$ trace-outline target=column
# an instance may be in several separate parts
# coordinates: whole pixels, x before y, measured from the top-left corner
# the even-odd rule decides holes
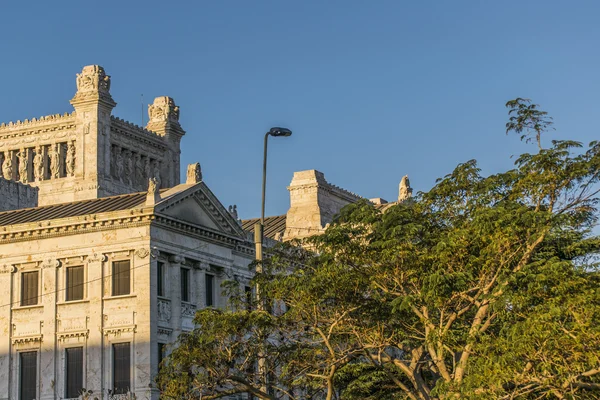
[[[104,338],[103,333],[103,317],[104,273],[103,263],[107,260],[106,255],[94,253],[87,256],[87,286],[86,291],[89,302],[89,321],[88,325],[89,333],[85,349],[85,357],[87,376],[83,378],[86,389],[92,390],[94,394],[102,393],[103,387],[104,360],[103,359]]]
[[[11,334],[12,330],[11,323],[11,317],[12,307],[8,306],[0,308],[0,332],[6,332],[10,334],[0,336],[0,400],[7,400],[11,397],[10,388],[11,348]],[[0,298],[7,300],[4,302],[8,303],[13,299],[12,288],[13,284],[12,279],[13,273],[17,269],[11,265],[4,265],[0,267]]]
[[[182,326],[181,307],[182,303],[181,298],[181,279],[180,275],[181,271],[181,265],[185,259],[181,256],[173,256],[169,258],[170,263],[169,268],[170,283],[171,283],[170,287],[171,291],[170,295],[171,301],[171,325],[173,328],[173,332],[172,336],[173,340],[177,339],[182,330]]]
[[[43,324],[42,331],[43,339],[40,346],[40,400],[53,400],[55,397],[55,383],[57,378],[56,361],[57,355],[56,322],[57,282],[57,276],[61,262],[55,259],[49,259],[42,263],[41,275],[41,303],[44,307],[43,316]]]

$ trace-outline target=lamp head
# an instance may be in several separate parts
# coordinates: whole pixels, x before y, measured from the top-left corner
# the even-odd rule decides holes
[[[276,137],[282,136],[284,137],[288,137],[292,135],[292,131],[286,128],[280,127],[274,127],[269,130],[269,135]]]

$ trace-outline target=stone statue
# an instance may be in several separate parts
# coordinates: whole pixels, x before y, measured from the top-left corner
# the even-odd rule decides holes
[[[34,177],[36,181],[40,181],[43,180],[44,176],[44,168],[43,161],[44,161],[42,152],[41,147],[38,146],[35,150],[35,154],[33,159],[34,173]]]
[[[187,170],[186,184],[192,184],[199,183],[202,179],[202,175],[200,163],[195,163],[193,164],[189,164]]]
[[[54,178],[59,178],[60,176],[61,163],[59,149],[58,145],[52,145],[50,149],[50,167],[51,177]]]
[[[155,178],[158,188],[162,187],[161,186],[162,181],[161,180],[160,165],[159,161],[155,161],[154,163],[153,174],[153,178]]]
[[[153,196],[158,193],[158,183],[156,178],[151,178],[149,179],[148,190],[148,195],[151,196],[149,195]]]
[[[6,152],[5,154],[4,161],[2,165],[2,170],[4,178],[8,180],[12,180],[13,178],[13,169],[12,156],[11,152]]]
[[[144,179],[144,166],[141,160],[141,156],[138,152],[135,157],[134,167],[135,169],[135,176],[134,180],[137,186],[138,185],[143,185]]]
[[[19,177],[20,181],[24,183],[28,183],[28,153],[26,149],[21,149],[17,154],[18,159],[19,161],[18,165]]]
[[[399,193],[398,200],[399,202],[404,201],[412,197],[412,194],[413,190],[410,186],[410,182],[407,174],[402,179],[399,186]]]
[[[125,159],[124,167],[125,175],[124,177],[129,185],[133,185],[134,174],[133,163],[134,161],[132,152],[128,150],[125,150],[124,161]]]
[[[145,158],[144,171],[144,175],[145,179],[149,179],[152,178],[152,173],[151,169],[150,158],[148,157]]]
[[[124,169],[124,163],[123,156],[122,152],[120,148],[116,147],[115,150],[115,157],[116,155],[115,162],[115,177],[120,180],[122,181]]]
[[[75,159],[76,151],[74,141],[70,141],[67,148],[66,161],[66,172],[67,176],[74,176],[75,170]]]
[[[233,206],[230,205],[228,209],[229,212],[234,219],[238,220],[239,218],[238,219],[237,205],[233,205]]]

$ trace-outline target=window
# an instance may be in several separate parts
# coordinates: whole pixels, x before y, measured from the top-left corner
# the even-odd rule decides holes
[[[20,400],[32,400],[37,398],[37,389],[36,385],[37,379],[37,352],[33,351],[34,352],[22,352],[19,354],[20,368]]]
[[[124,260],[122,261],[117,261],[112,263],[112,296],[125,295],[130,294],[130,260]]]
[[[206,273],[205,278],[205,282],[206,288],[205,293],[206,297],[205,300],[205,304],[207,307],[215,305],[214,304],[214,276]]]
[[[160,296],[164,296],[164,263],[160,262],[157,262],[157,295]]]
[[[161,366],[162,365],[160,365],[165,357],[166,353],[166,345],[163,343],[158,343],[158,358],[159,370]]]
[[[180,272],[181,286],[181,300],[185,302],[189,302],[190,298],[189,293],[189,269],[185,268],[181,268]]]
[[[82,300],[84,297],[84,266],[75,266],[66,268],[66,301]]]
[[[75,347],[73,348],[67,348],[65,352],[66,379],[65,388],[65,398],[77,398],[81,393],[83,386],[83,347]]]
[[[130,359],[130,343],[119,343],[117,344],[113,344],[113,394],[125,394],[131,389],[130,372],[131,368]]]
[[[244,289],[245,294],[246,306],[248,311],[251,311],[252,307],[252,288],[248,286],[245,286]]]
[[[38,301],[38,271],[28,272],[22,273],[21,277],[22,281],[21,290],[21,306],[37,305]]]

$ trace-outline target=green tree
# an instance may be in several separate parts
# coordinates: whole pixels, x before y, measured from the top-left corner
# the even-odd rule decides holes
[[[255,279],[281,310],[272,314],[256,311],[203,311],[195,318],[199,327],[183,339],[167,363],[159,382],[164,395],[192,394],[194,399],[218,398],[226,394],[246,392],[263,399],[384,399],[591,399],[600,397],[600,278],[598,272],[599,238],[595,235],[600,173],[600,144],[594,141],[586,148],[574,141],[553,141],[550,148],[541,148],[541,135],[551,126],[546,113],[522,98],[506,103],[510,109],[509,132],[535,134],[539,152],[519,156],[512,170],[484,177],[473,160],[460,165],[427,192],[383,210],[365,201],[345,208],[323,235],[310,238],[305,244],[314,252],[300,252],[289,246],[273,252],[264,272]],[[268,383],[252,366],[260,355],[266,355],[270,391],[260,390]]]

